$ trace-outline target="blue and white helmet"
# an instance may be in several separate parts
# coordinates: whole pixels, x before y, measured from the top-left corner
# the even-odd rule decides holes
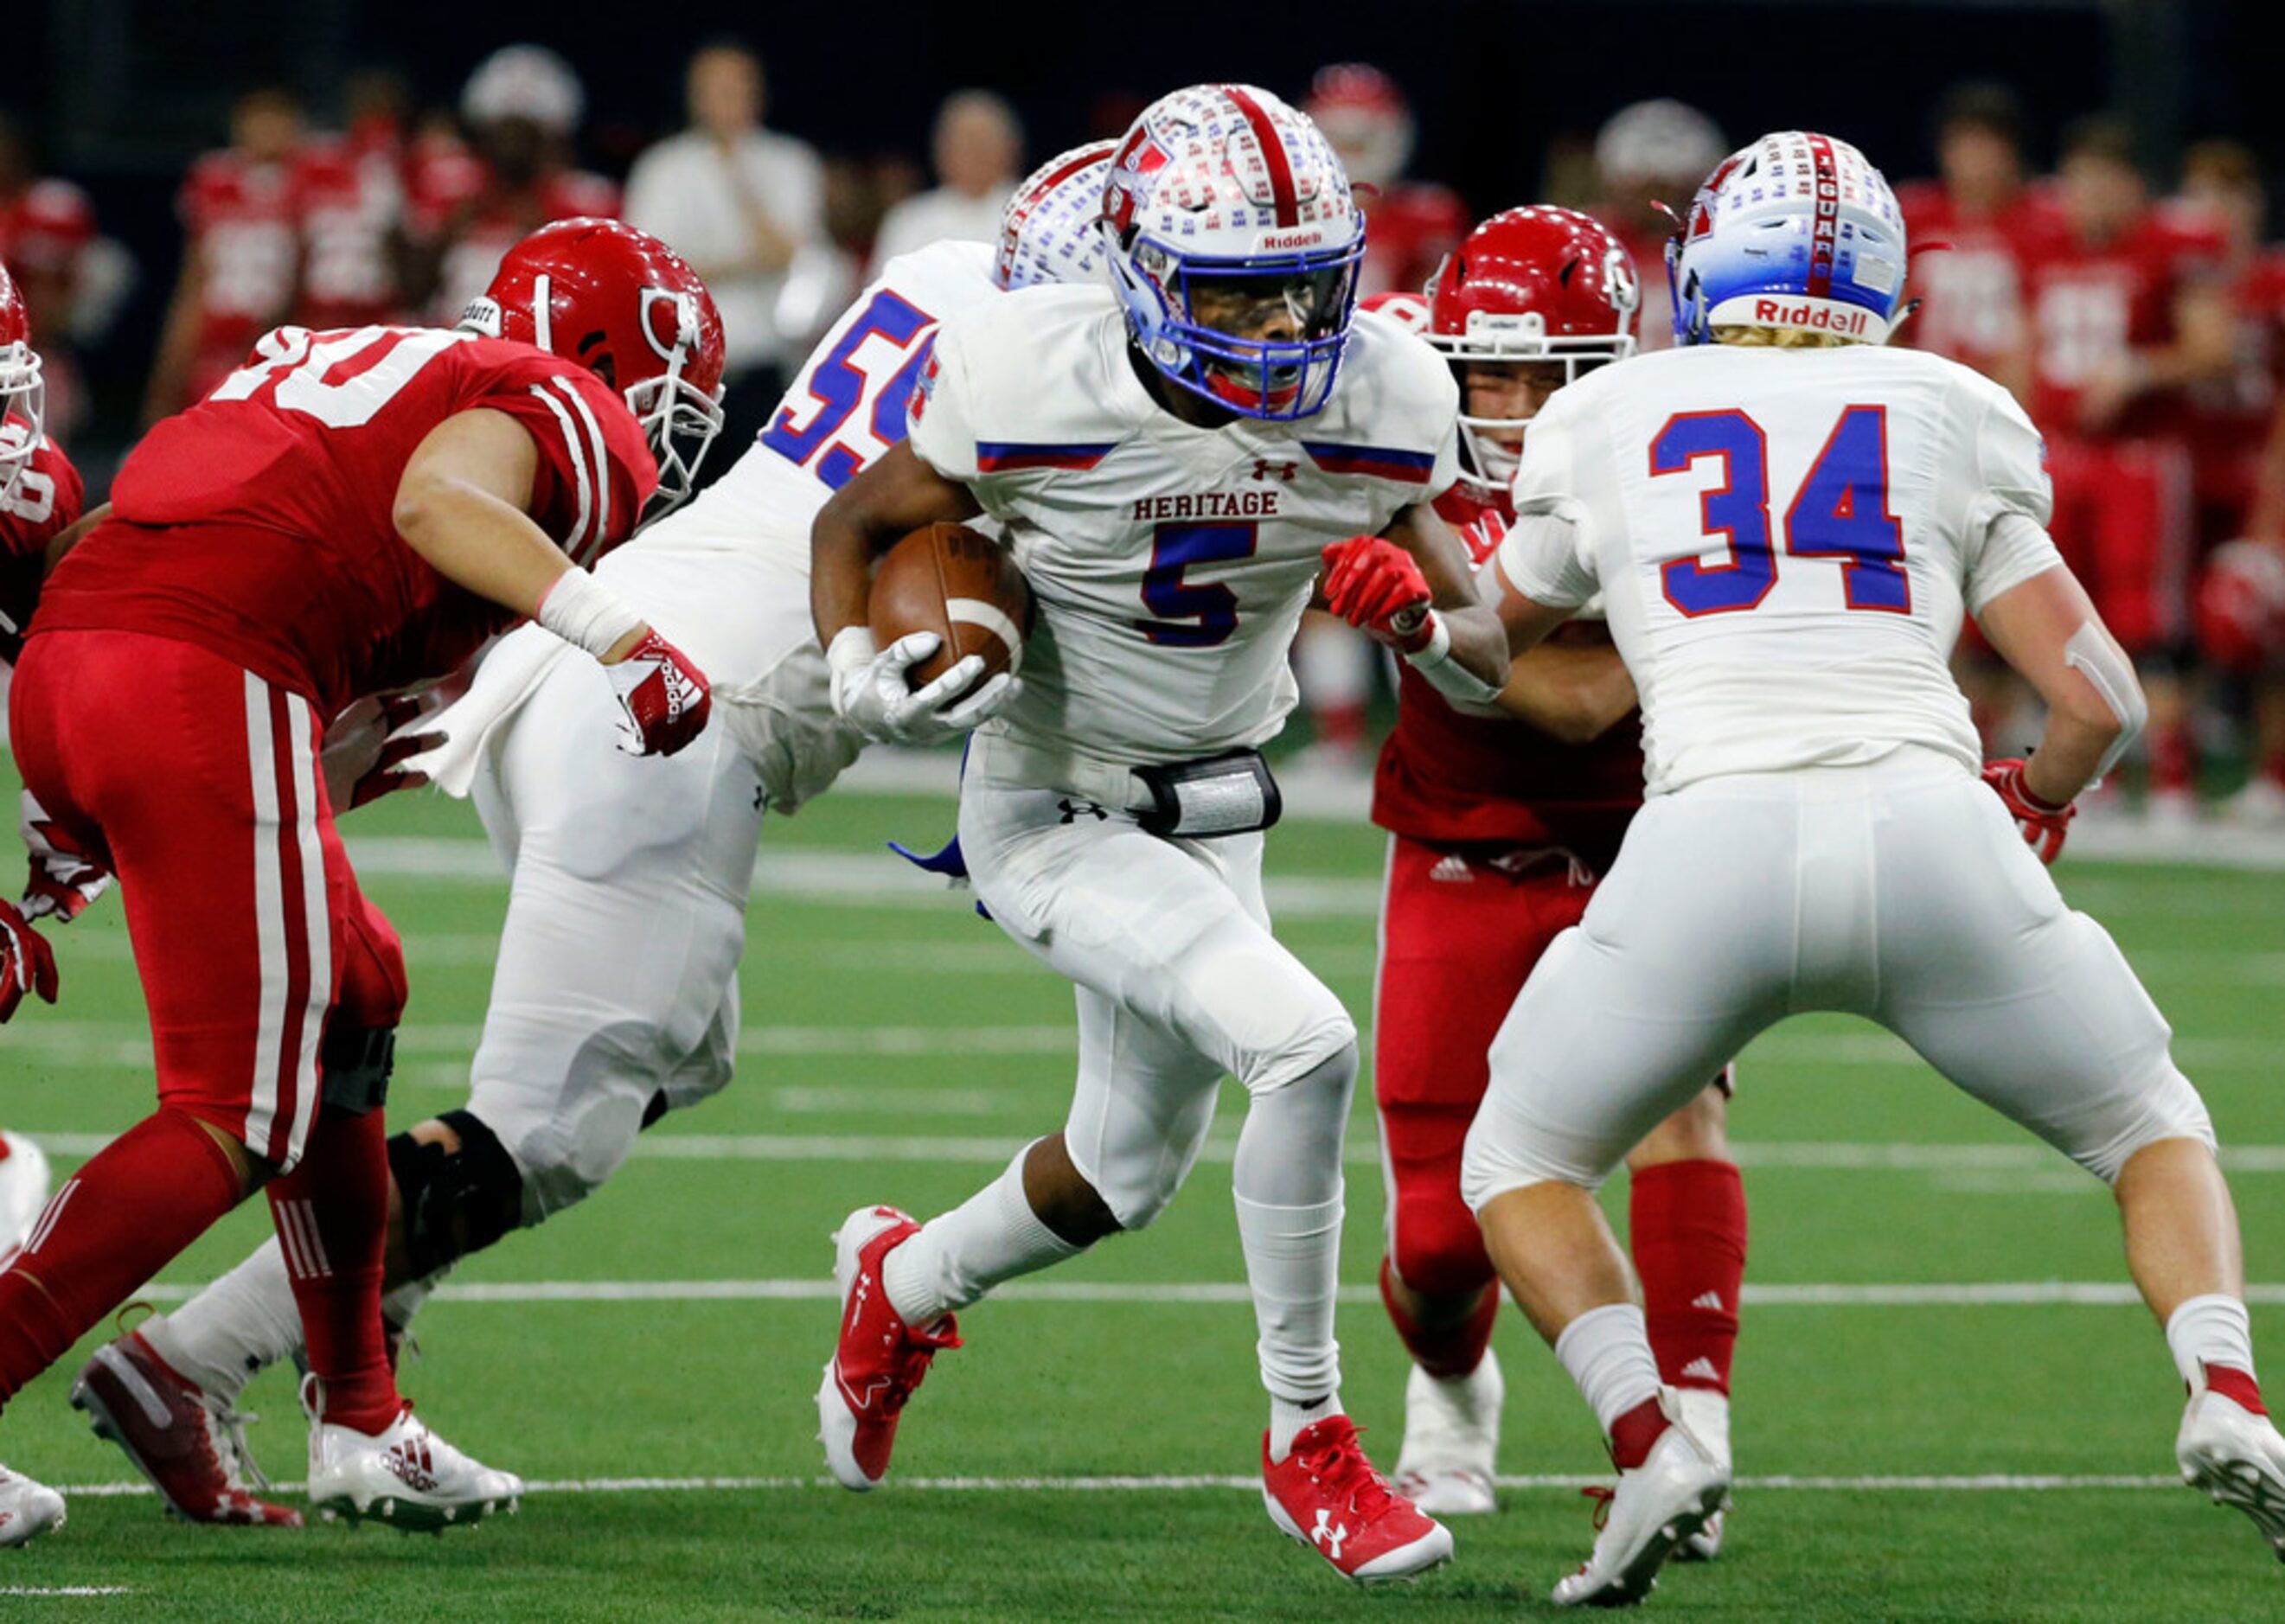
[[[1699,189],[1682,231],[1667,247],[1677,343],[1710,343],[1716,326],[1759,326],[1827,333],[1855,342],[1885,343],[1904,298],[1907,255],[1904,219],[1888,184],[1853,145],[1821,134],[1787,130],[1766,135],[1723,161]]]
[[[1265,90],[1237,84],[1207,84],[1175,91],[1148,106],[1119,144],[1108,172],[1102,220],[1111,275],[1138,347],[1166,379],[1229,410],[1260,420],[1292,420],[1317,413],[1329,398],[1349,333],[1366,230],[1340,161],[1311,120]],[[1223,290],[1252,282],[1257,299],[1283,298],[1298,335],[1290,339],[1248,339],[1208,325],[1197,317],[1195,296],[1205,283]]]
[[[1016,190],[1004,208],[994,268],[995,281],[1006,290],[1041,284],[1100,280],[1104,256],[1103,235],[1096,227],[1102,213],[1104,185],[1116,142],[1103,140],[1069,149],[1036,169]]]

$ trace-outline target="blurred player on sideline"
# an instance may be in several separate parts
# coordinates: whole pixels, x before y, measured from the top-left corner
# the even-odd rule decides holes
[[[310,1499],[319,1509],[426,1528],[473,1521],[521,1493],[520,1480],[469,1460],[417,1420],[397,1392],[380,1308],[389,1179],[381,1111],[406,981],[396,932],[357,890],[318,763],[318,735],[354,700],[444,675],[505,626],[527,615],[605,664],[590,680],[620,696],[633,747],[670,755],[700,734],[709,711],[704,676],[583,567],[624,540],[656,490],[683,495],[718,420],[721,331],[703,284],[662,243],[617,224],[583,220],[527,239],[459,329],[276,330],[199,405],[152,431],[122,469],[105,517],[50,575],[12,686],[12,734],[24,781],[75,849],[118,875],[152,1020],[161,1108],[87,1162],[56,1194],[0,1282],[0,1397],[12,1397],[223,1213],[265,1183],[311,1356]],[[114,1432],[165,1400],[130,1362],[99,1354],[73,1395]],[[0,1485],[0,1541],[18,1543],[62,1518],[60,1499],[20,1478]]]
[[[1677,208],[1727,149],[1722,132],[1711,117],[1697,108],[1669,98],[1632,103],[1611,115],[1598,129],[1592,150],[1600,193],[1592,213],[1626,245],[1637,266],[1657,266],[1673,227],[1669,209]],[[1672,341],[1671,308],[1664,279],[1653,274],[1643,282],[1638,342],[1645,350],[1663,349]]]
[[[974,726],[961,796],[959,851],[994,922],[1078,987],[1080,1062],[1070,1118],[962,1205],[923,1225],[888,1205],[858,1208],[836,1236],[844,1323],[817,1399],[828,1465],[846,1487],[869,1489],[885,1478],[899,1415],[938,1351],[958,1345],[954,1316],[1001,1283],[1048,1267],[1165,1210],[1202,1150],[1222,1078],[1237,1076],[1250,1096],[1231,1177],[1271,1416],[1261,1454],[1265,1500],[1275,1524],[1357,1582],[1408,1577],[1449,1557],[1450,1534],[1387,1487],[1342,1409],[1333,1319],[1343,1210],[1342,1145],[1357,1066],[1355,1027],[1338,1001],[1270,932],[1260,888],[1263,830],[1277,820],[1277,793],[1259,753],[1294,702],[1285,652],[1324,568],[1330,604],[1455,691],[1488,699],[1505,673],[1504,653],[1457,544],[1428,506],[1457,476],[1457,390],[1433,354],[1377,317],[1352,318],[1362,233],[1339,160],[1307,117],[1253,87],[1209,84],[1160,98],[1134,123],[1112,161],[1102,225],[1114,286],[1034,290],[947,320],[912,405],[907,441],[851,482],[817,517],[813,600],[839,710],[875,739],[930,740]],[[988,514],[1006,526],[1037,606],[1020,686],[970,659],[915,694],[904,673],[936,645],[925,633],[877,649],[868,628],[868,562],[916,527]]]
[[[1491,1512],[1504,1381],[1489,1344],[1499,1298],[1496,1277],[1460,1186],[1461,1146],[1488,1082],[1485,1053],[1526,979],[1558,933],[1578,922],[1641,800],[1643,762],[1626,669],[1600,625],[1581,624],[1515,662],[1496,708],[1460,705],[1409,671],[1402,674],[1397,725],[1379,757],[1372,817],[1391,834],[1376,993],[1374,1077],[1388,1189],[1387,1251],[1379,1272],[1384,1304],[1412,1357],[1397,1486],[1430,1513]],[[1449,357],[1462,393],[1461,479],[1436,505],[1480,563],[1497,545],[1513,515],[1512,482],[1532,417],[1563,386],[1633,353],[1637,279],[1626,248],[1598,222],[1568,209],[1512,208],[1476,227],[1441,269],[1419,314],[1427,341]],[[1746,1251],[1744,1185],[1725,1143],[1726,1073],[1630,1152],[1630,1236],[1661,1369],[1696,1433],[1729,1457],[1728,1392]],[[1718,1517],[1692,1539],[1691,1554],[1712,1557],[1722,1538]]]
[[[2007,393],[1954,362],[1885,344],[1905,293],[1906,235],[1888,184],[1852,146],[1822,135],[1782,131],[1738,151],[1708,177],[1669,258],[1684,348],[1606,370],[1563,391],[1534,420],[1491,586],[1512,645],[1528,648],[1598,593],[1644,703],[1648,799],[1582,920],[1550,947],[1491,1047],[1491,1089],[1467,1140],[1463,1177],[1502,1276],[1590,1402],[1621,1473],[1588,1562],[1555,1587],[1559,1604],[1640,1601],[1671,1549],[1721,1505],[1729,1470],[1682,1417],[1661,1377],[1626,1263],[1591,1194],[1645,1132],[1700,1091],[1708,1072],[1766,1028],[1799,1010],[1848,1010],[1891,1029],[1963,1089],[2032,1130],[2115,1189],[2131,1267],[2190,1392],[2176,1451],[2186,1480],[2242,1510],[2285,1552],[2285,1442],[2266,1417],[2254,1371],[2237,1227],[2203,1102],[2169,1057],[2170,1030],[2103,930],[2067,906],[2040,863],[2060,851],[2077,793],[2116,760],[2144,717],[2132,668],[2049,538],[2038,432]],[[1946,662],[1964,608],[2051,707],[2035,757],[1985,763]]]
[[[906,404],[944,317],[1040,281],[1101,279],[1097,216],[1110,142],[1063,153],[1026,179],[1009,205],[997,246],[948,240],[894,260],[818,344],[756,443],[687,508],[648,528],[595,572],[648,618],[670,625],[712,678],[723,723],[667,762],[632,761],[614,748],[614,706],[568,647],[537,626],[518,630],[486,655],[466,697],[418,727],[444,736],[436,754],[404,764],[474,801],[511,876],[510,899],[467,1103],[391,1139],[392,1219],[384,1282],[391,1330],[401,1330],[454,1261],[585,1199],[621,1167],[642,1126],[713,1095],[732,1079],[741,1016],[736,973],[765,811],[789,812],[828,787],[863,741],[834,714],[808,609],[809,524],[829,495],[902,436]],[[172,1400],[164,1425],[125,1427],[117,1440],[185,1518],[236,1522],[272,1510],[252,1495],[234,1402],[252,1375],[302,1348],[285,1256],[274,1239],[182,1307],[146,1321],[98,1357],[127,1360]],[[642,945],[625,956],[590,951],[596,939]]]

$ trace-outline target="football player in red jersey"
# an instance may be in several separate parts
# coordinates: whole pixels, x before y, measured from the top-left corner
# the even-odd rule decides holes
[[[1461,1147],[1488,1085],[1487,1053],[1517,993],[1551,940],[1579,920],[1643,796],[1643,760],[1630,726],[1635,691],[1601,627],[1587,627],[1517,662],[1496,711],[1467,712],[1404,672],[1396,726],[1378,760],[1372,817],[1392,835],[1375,1016],[1375,1081],[1389,1187],[1388,1251],[1380,1274],[1385,1304],[1413,1359],[1398,1485],[1425,1510],[1489,1512],[1503,1380],[1488,1345],[1499,1294],[1494,1270],[1460,1188]],[[1464,476],[1438,506],[1481,560],[1495,548],[1512,514],[1510,488],[1529,418],[1579,372],[1631,355],[1637,292],[1632,260],[1616,236],[1587,215],[1544,207],[1511,209],[1478,225],[1441,269],[1427,302],[1426,339],[1450,357],[1463,390]],[[1652,1135],[1632,1156],[1632,1240],[1663,1378],[1678,1390],[1693,1430],[1728,1457],[1727,1392],[1747,1237],[1744,1189],[1724,1139],[1724,1079]],[[1710,1556],[1721,1539],[1717,1519],[1692,1547]]]
[[[145,421],[152,424],[197,400],[240,363],[255,339],[287,315],[294,294],[299,250],[294,218],[294,166],[303,132],[302,106],[290,90],[262,86],[238,97],[230,114],[231,145],[198,159],[185,180],[176,204],[185,234],[185,251],[145,396]]]
[[[14,681],[11,727],[23,778],[71,843],[118,875],[152,1018],[161,1106],[65,1182],[0,1280],[0,1400],[13,1395],[216,1218],[266,1182],[314,1372],[310,1495],[318,1508],[424,1527],[472,1520],[520,1492],[517,1479],[478,1465],[428,1431],[396,1393],[380,1301],[390,1164],[379,1110],[405,980],[396,933],[357,890],[318,760],[325,722],[357,699],[447,674],[490,636],[526,616],[601,660],[639,752],[672,753],[697,736],[711,706],[704,676],[583,568],[626,538],[656,491],[685,495],[718,417],[721,327],[703,284],[663,243],[615,222],[573,221],[542,230],[514,248],[459,329],[277,330],[200,404],[153,429],[121,470],[103,519],[51,573]],[[74,1391],[101,1427],[133,1428],[138,1409],[177,1396],[161,1361],[127,1361],[113,1345]],[[420,1188],[419,1166],[397,1181],[407,1203],[454,1195]]]
[[[2023,166],[2023,112],[2014,93],[2002,85],[1970,82],[1949,92],[1936,112],[1936,134],[1940,178],[1900,187],[1896,193],[1913,241],[1943,245],[1914,263],[1912,274],[1921,290],[1919,308],[1903,334],[1904,341],[1961,362],[1995,378],[2022,398],[2030,391],[2022,337],[2026,316],[2022,266],[2037,256],[2065,229],[2054,200],[2030,185]]]
[[[2233,362],[2234,323],[2215,272],[2221,244],[2210,230],[2166,217],[2151,208],[2126,129],[2108,118],[2077,122],[2062,137],[2058,193],[2068,228],[2025,263],[2030,414],[2044,433],[2055,499],[2051,533],[2118,640],[2140,665],[2148,707],[2148,810],[2174,821],[2195,816],[2195,753],[2182,684],[2166,664],[2187,634],[2187,592],[2193,550],[2192,469],[2184,432],[2185,389],[2225,376]]]
[[[78,518],[82,498],[80,478],[69,460],[44,435],[43,358],[32,349],[27,309],[4,264],[0,264],[0,661],[12,665],[30,615],[48,545]],[[9,1019],[27,995],[54,1001],[57,976],[52,954],[33,922],[52,913],[62,922],[75,915],[87,898],[76,885],[59,882],[35,854],[26,894],[20,906],[0,895],[0,1023]],[[49,1172],[45,1157],[33,1142],[13,1132],[0,1131],[0,1259],[12,1252],[47,1199]],[[8,1473],[0,1467],[0,1506],[9,1498]],[[27,808],[26,833],[34,836],[35,808]],[[85,875],[89,887],[99,890],[100,877]]]

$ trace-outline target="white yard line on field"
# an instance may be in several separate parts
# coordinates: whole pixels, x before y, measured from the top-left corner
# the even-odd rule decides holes
[[[2179,1476],[2124,1474],[2045,1475],[1991,1474],[1824,1476],[1781,1474],[1739,1477],[1732,1487],[1743,1491],[1970,1493],[2180,1488]],[[1260,1493],[1259,1476],[1181,1475],[993,1477],[982,1476],[897,1478],[892,1486],[897,1492],[985,1494],[1041,1492],[1064,1493],[1150,1493],[1211,1491]],[[617,1477],[530,1481],[528,1495],[650,1493],[747,1493],[762,1491],[841,1490],[831,1478],[787,1475],[742,1477]],[[1574,1489],[1607,1483],[1610,1475],[1499,1475],[1496,1485],[1507,1489]],[[137,1480],[59,1487],[60,1494],[91,1497],[138,1496],[153,1493],[148,1484]],[[300,1494],[305,1486],[289,1481],[270,1486],[283,1493]],[[105,1594],[115,1591],[91,1589],[56,1593]]]
[[[1764,1307],[2140,1306],[2141,1299],[2125,1282],[1747,1284],[1742,1291],[1746,1306]],[[675,1281],[577,1280],[446,1283],[435,1295],[439,1301],[486,1305],[834,1300],[838,1288],[828,1276],[766,1279]],[[1107,1305],[1245,1306],[1252,1301],[1246,1285],[1237,1282],[1120,1283],[1049,1280],[1009,1283],[992,1293],[999,1301]],[[136,1296],[154,1302],[185,1301],[199,1287],[170,1283],[149,1284]],[[2263,1283],[2247,1286],[2245,1300],[2258,1306],[2285,1306],[2285,1284]],[[1339,1301],[1362,1305],[1379,1301],[1378,1287],[1358,1284],[1339,1288]]]

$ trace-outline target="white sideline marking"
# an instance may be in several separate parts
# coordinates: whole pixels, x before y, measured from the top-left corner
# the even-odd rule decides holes
[[[0,1588],[0,1596],[13,1597],[93,1597],[133,1594],[131,1588],[121,1586],[67,1586],[39,1587],[12,1586]]]
[[[1786,1307],[2054,1306],[2139,1306],[2142,1299],[2127,1283],[2048,1281],[2019,1283],[1745,1284],[1742,1299],[1747,1306]],[[677,1281],[543,1281],[446,1283],[435,1293],[437,1300],[474,1304],[836,1300],[839,1290],[829,1276],[768,1279]],[[1235,1282],[1144,1283],[1033,1281],[1009,1283],[992,1293],[1000,1301],[1134,1305],[1246,1306],[1252,1301],[1247,1285]],[[135,1297],[154,1302],[184,1302],[200,1288],[188,1283],[148,1283]],[[2285,1284],[2264,1283],[2247,1286],[2244,1299],[2256,1306],[2285,1306]],[[1378,1302],[1378,1287],[1355,1284],[1339,1287],[1339,1300],[1348,1305]]]
[[[2179,1476],[2127,1474],[2040,1475],[1992,1473],[1842,1477],[1783,1474],[1739,1477],[1733,1486],[1739,1490],[1803,1492],[2028,1492],[2180,1488]],[[1038,1492],[1119,1493],[1183,1492],[1206,1490],[1260,1493],[1258,1475],[1157,1475],[1153,1476],[972,1477],[899,1478],[891,1485],[897,1491],[981,1494]],[[820,1489],[844,1492],[831,1477],[783,1476],[742,1477],[630,1477],[530,1481],[528,1495],[664,1492],[733,1493]],[[1496,1486],[1510,1489],[1569,1489],[1606,1484],[1608,1475],[1540,1474],[1497,1476]],[[130,1497],[153,1494],[150,1485],[139,1480],[59,1487],[65,1496]],[[282,1493],[302,1494],[305,1485],[287,1481],[270,1486]],[[109,1589],[76,1591],[9,1593],[119,1593]]]

